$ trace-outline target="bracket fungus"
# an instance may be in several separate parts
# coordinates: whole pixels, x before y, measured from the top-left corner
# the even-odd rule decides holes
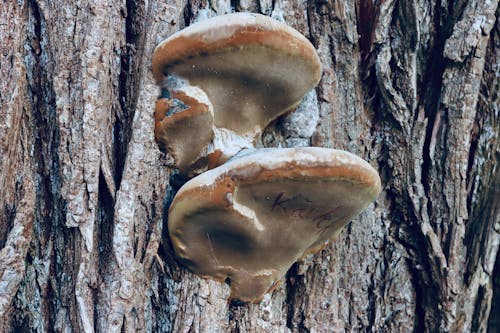
[[[181,178],[193,178],[181,186],[169,208],[168,225],[169,233],[176,256],[191,271],[202,276],[230,283],[232,299],[244,302],[257,302],[278,283],[292,264],[306,254],[316,252],[329,240],[337,235],[342,227],[374,200],[381,188],[379,175],[369,164],[351,153],[327,148],[269,148],[253,149],[259,142],[261,132],[271,121],[297,106],[306,93],[315,87],[321,76],[321,64],[314,48],[304,36],[286,25],[259,14],[237,13],[217,17],[197,23],[169,37],[156,48],[153,57],[153,75],[163,90],[155,108],[155,137],[161,149],[172,155]]]
[[[169,211],[169,231],[173,246],[180,261],[194,273],[221,281],[230,281],[232,299],[247,302],[258,302],[268,290],[285,275],[292,264],[306,254],[317,251],[330,239],[338,234],[343,226],[372,202],[380,191],[380,179],[377,172],[364,160],[348,152],[325,148],[307,147],[303,148],[275,148],[259,149],[231,160],[188,181],[177,193]]]
[[[321,76],[321,63],[313,45],[301,34],[287,25],[260,14],[244,13],[236,13],[216,17],[196,23],[176,33],[160,43],[154,51],[152,63],[154,78],[170,95],[158,101],[155,113],[155,137],[161,148],[171,154],[180,173],[192,176],[221,164],[242,149],[254,147],[263,129],[273,120],[297,106],[305,94],[317,85]]]

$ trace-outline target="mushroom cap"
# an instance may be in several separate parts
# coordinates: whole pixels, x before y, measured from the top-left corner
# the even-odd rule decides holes
[[[183,89],[171,91],[171,99],[164,98],[158,99],[155,111],[155,138],[162,150],[167,151],[171,154],[176,162],[177,167],[181,173],[187,173],[196,169],[199,165],[203,166],[207,163],[206,158],[203,153],[208,149],[208,146],[214,137],[213,126],[213,108],[207,97],[199,88],[193,87],[187,87]],[[188,142],[189,148],[185,149]]]
[[[176,33],[158,45],[153,55],[152,66],[155,79],[160,85],[164,80],[166,75],[174,75],[187,79],[191,85],[199,86],[208,96],[214,107],[215,127],[228,128],[240,135],[259,132],[274,119],[297,105],[305,94],[317,84],[321,76],[321,65],[314,47],[305,37],[291,27],[263,15],[250,13],[235,13],[215,17],[194,24]]]
[[[351,153],[333,149],[306,147],[308,148],[262,149],[234,158],[223,165],[199,175],[188,182],[179,190],[170,208],[168,224],[169,232],[175,252],[180,261],[194,273],[221,281],[230,281],[231,298],[246,302],[257,302],[282,277],[293,263],[305,254],[318,248],[340,232],[341,228],[373,201],[381,188],[379,174],[366,162]]]

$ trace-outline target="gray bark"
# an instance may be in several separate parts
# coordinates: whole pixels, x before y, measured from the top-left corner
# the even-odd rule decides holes
[[[500,330],[500,266],[498,252],[500,241],[500,15],[498,1],[376,0],[355,1],[217,0],[88,1],[6,0],[0,3],[0,244],[0,332],[361,332],[495,332]],[[176,263],[166,235],[166,215],[171,194],[169,160],[158,149],[153,136],[153,109],[159,91],[151,75],[151,56],[157,43],[196,20],[233,11],[256,11],[284,21],[308,37],[318,50],[324,69],[322,80],[295,113],[278,119],[263,133],[264,146],[312,145],[344,149],[362,156],[380,171],[384,193],[323,250],[292,266],[279,287],[259,304],[242,305],[228,304],[229,286],[199,278]],[[304,123],[316,117],[320,120],[312,132]]]

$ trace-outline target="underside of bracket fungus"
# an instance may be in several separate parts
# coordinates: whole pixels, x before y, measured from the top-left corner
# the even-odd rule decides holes
[[[196,23],[176,33],[158,45],[153,56],[153,73],[156,80],[171,95],[158,101],[155,116],[155,137],[161,148],[172,155],[181,174],[194,175],[221,164],[242,149],[253,147],[261,132],[271,121],[295,107],[307,92],[317,84],[321,76],[321,65],[313,45],[298,32],[284,24],[259,14],[236,13],[217,17]]]
[[[259,149],[247,154],[238,155],[221,166],[197,176],[185,184],[176,195],[169,212],[169,232],[176,254],[181,262],[193,272],[202,276],[230,283],[232,299],[244,302],[256,302],[281,279],[292,264],[306,254],[317,251],[325,242],[338,234],[341,228],[373,201],[380,190],[380,179],[377,172],[366,162],[351,153],[333,149],[308,147],[281,149],[277,148]]]

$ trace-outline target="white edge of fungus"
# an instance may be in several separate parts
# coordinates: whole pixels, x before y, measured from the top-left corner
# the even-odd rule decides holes
[[[262,29],[264,31],[282,31],[287,33],[300,40],[310,43],[305,36],[286,24],[275,19],[261,14],[242,12],[237,13],[232,13],[198,21],[184,29],[175,33],[163,41],[156,47],[155,52],[162,48],[168,43],[180,37],[195,38],[200,38],[205,42],[209,43],[218,40],[230,38],[234,33],[243,28],[248,27],[255,27],[256,30]]]
[[[270,170],[282,168],[288,162],[293,161],[299,166],[307,167],[314,166],[351,166],[358,165],[366,169],[375,171],[368,162],[353,154],[345,151],[327,148],[315,147],[300,147],[298,148],[268,148],[258,149],[247,155],[242,150],[242,156],[234,159],[214,169],[208,171],[192,179],[188,182],[180,189],[179,193],[198,186],[211,186],[216,178],[233,170],[244,167],[247,169],[252,166]]]

